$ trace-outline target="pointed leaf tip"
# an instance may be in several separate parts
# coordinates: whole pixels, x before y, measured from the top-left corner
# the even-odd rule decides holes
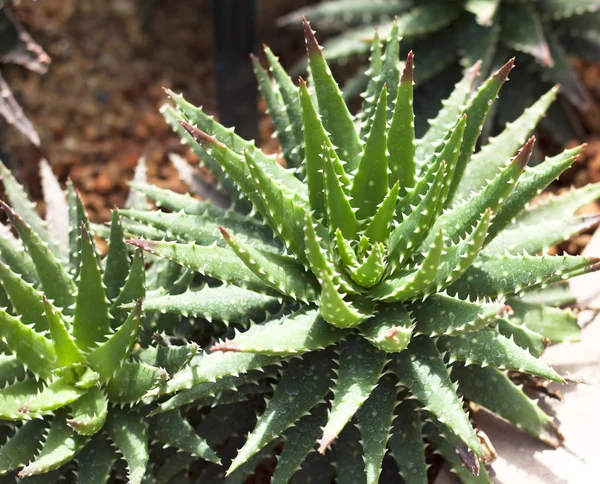
[[[330,448],[332,444],[336,437],[335,435],[323,435],[323,437],[319,439],[317,439],[317,443],[319,444],[318,453],[322,455],[324,455]]]
[[[309,21],[303,16],[303,22],[304,34],[307,52],[308,56],[311,57],[314,55],[321,55],[321,48],[319,45],[314,32],[310,25]]]
[[[405,66],[403,71],[401,80],[401,84],[412,83],[414,79],[414,56],[412,50],[408,54],[405,62]]]
[[[219,226],[218,228],[220,232],[226,241],[230,241],[232,240],[232,236],[231,235],[223,226]]]
[[[521,149],[518,153],[513,160],[514,163],[519,163],[522,169],[525,169],[532,153],[536,138],[535,136],[532,136]]]
[[[476,477],[478,477],[480,472],[480,463],[478,457],[464,444],[460,443],[459,445],[455,447],[455,451],[457,455],[461,461],[470,472]]]
[[[513,57],[504,65],[493,75],[494,78],[502,83],[507,79],[510,72],[514,67],[515,58]]]
[[[144,251],[151,253],[154,253],[154,241],[142,239],[127,239],[125,242],[130,245],[132,245],[139,248]]]
[[[203,147],[206,148],[215,146],[224,149],[228,149],[225,145],[212,136],[209,135],[186,121],[182,119],[178,119],[179,122],[184,129],[191,135],[193,139]]]

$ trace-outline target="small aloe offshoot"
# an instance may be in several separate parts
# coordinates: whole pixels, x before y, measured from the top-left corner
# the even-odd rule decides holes
[[[107,483],[113,465],[118,459],[115,447],[127,463],[129,483],[141,483],[149,463],[149,440],[154,439],[212,462],[220,460],[177,410],[161,418],[147,419],[144,405],[152,400],[142,400],[143,395],[186,365],[196,353],[197,345],[140,347],[140,332],[146,331],[140,305],[146,293],[144,255],[138,250],[130,257],[118,216],[114,215],[110,229],[110,243],[107,256],[103,261],[98,255],[88,219],[81,200],[70,184],[64,193],[47,163],[42,160],[41,175],[48,220],[41,219],[23,188],[4,165],[0,164],[3,185],[11,204],[0,203],[14,230],[2,224],[0,235],[0,390],[0,422],[13,421],[12,435],[0,448],[0,475],[16,471],[21,478],[44,474],[50,482],[56,482],[56,472],[68,471],[71,460],[76,459],[80,483]],[[129,303],[133,306],[127,311],[121,307]]]
[[[270,399],[227,472],[251,465],[282,438],[284,442],[272,483],[287,483],[304,462],[303,472],[319,475],[306,456],[314,450],[324,455],[334,446],[338,482],[378,483],[384,456],[389,449],[406,483],[427,483],[424,439],[431,440],[466,482],[488,482],[481,443],[463,407],[463,398],[485,407],[552,446],[560,445],[561,435],[550,418],[506,376],[510,369],[562,383],[562,377],[538,359],[548,340],[559,341],[578,337],[574,315],[539,303],[542,288],[599,268],[597,259],[579,256],[551,256],[543,253],[548,247],[598,223],[598,217],[573,217],[577,209],[600,195],[598,183],[530,207],[530,202],[577,158],[583,147],[573,148],[534,167],[527,166],[535,141],[529,134],[557,94],[553,88],[496,138],[474,154],[485,118],[514,64],[510,61],[473,90],[477,67],[468,70],[423,137],[415,139],[413,103],[413,54],[409,54],[402,71],[398,61],[399,27],[392,28],[384,55],[374,42],[364,108],[358,121],[351,116],[311,29],[305,21],[305,33],[311,82],[293,83],[270,50],[266,50],[271,76],[255,61],[256,73],[276,128],[287,168],[177,95],[170,93],[179,111],[167,106],[163,114],[211,171],[234,204],[235,210],[222,208],[143,183],[134,186],[167,211],[121,210],[128,232],[146,236],[128,243],[225,284],[149,302],[145,310],[202,316],[208,321],[246,322],[231,337],[219,340],[170,380],[149,391],[147,396],[170,395],[154,412],[170,411],[223,389],[235,379],[268,366],[283,364]],[[246,310],[276,310],[278,300],[282,308],[263,322],[247,324]]]

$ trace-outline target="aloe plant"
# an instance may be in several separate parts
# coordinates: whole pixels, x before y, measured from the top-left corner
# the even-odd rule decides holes
[[[574,107],[583,113],[593,107],[589,93],[568,62],[569,55],[596,62],[600,53],[599,4],[594,0],[537,0],[526,2],[515,0],[430,0],[417,2],[412,0],[374,0],[367,6],[361,0],[326,0],[318,4],[300,9],[279,20],[281,25],[296,24],[304,15],[318,27],[333,33],[325,44],[324,54],[330,62],[346,62],[348,58],[368,53],[374,25],[378,25],[380,37],[386,37],[396,16],[406,48],[421,52],[420,62],[415,72],[415,81],[425,94],[417,102],[418,109],[432,113],[452,83],[448,81],[461,73],[458,66],[469,67],[479,59],[483,61],[482,72],[486,75],[499,67],[504,59],[516,55],[517,63],[527,65],[531,71],[521,70],[514,73],[513,86],[506,90],[504,103],[491,113],[488,130],[499,131],[507,121],[512,121],[530,103],[554,83],[561,83],[563,99],[550,110],[550,116],[542,122],[542,128],[562,144],[574,137],[582,135],[586,132],[572,112]],[[344,91],[346,96],[354,96],[369,81],[363,70],[349,81]],[[424,122],[417,128],[427,128]]]
[[[47,220],[41,218],[23,188],[2,164],[0,170],[5,190],[12,207],[0,202],[15,232],[2,224],[0,235],[0,340],[0,432],[9,438],[0,447],[0,476],[18,470],[18,477],[38,476],[45,482],[56,482],[62,472],[69,474],[75,459],[80,483],[106,483],[114,465],[119,474],[118,453],[124,457],[129,483],[154,482],[146,468],[159,470],[164,451],[149,446],[153,440],[180,451],[180,455],[219,463],[219,459],[178,410],[151,419],[146,416],[154,404],[144,394],[186,366],[199,348],[194,343],[175,346],[152,332],[157,321],[141,317],[141,302],[147,291],[161,291],[161,264],[149,270],[147,282],[143,253],[138,250],[130,256],[119,218],[115,212],[110,228],[108,254],[103,260],[98,255],[89,221],[81,200],[71,184],[64,193],[47,163],[41,163],[41,178],[45,196]],[[145,199],[138,198],[137,207],[145,207]],[[122,309],[128,302],[133,306],[130,310]]]
[[[427,483],[424,440],[429,440],[466,482],[489,482],[481,444],[464,408],[463,398],[485,407],[553,447],[563,439],[553,421],[506,376],[512,370],[560,382],[564,379],[538,359],[548,342],[578,339],[579,329],[573,314],[540,302],[560,299],[562,281],[598,268],[597,258],[544,254],[548,247],[598,223],[598,216],[573,216],[577,209],[600,195],[598,183],[530,206],[530,202],[577,158],[583,147],[573,148],[534,167],[527,166],[535,140],[528,135],[557,95],[554,87],[480,151],[473,153],[485,119],[514,63],[510,61],[473,90],[479,64],[467,72],[421,138],[415,138],[413,104],[413,54],[408,55],[402,73],[398,59],[400,24],[394,24],[382,57],[379,40],[373,41],[364,110],[356,119],[350,114],[309,24],[304,24],[311,83],[294,84],[268,47],[265,51],[272,78],[255,59],[257,77],[276,127],[286,168],[174,92],[170,94],[178,108],[164,107],[165,117],[211,171],[234,205],[228,209],[140,182],[133,186],[164,210],[120,210],[126,232],[144,237],[128,240],[129,244],[210,278],[210,284],[180,294],[153,298],[143,305],[146,312],[193,316],[204,329],[225,321],[236,333],[209,345],[187,367],[146,394],[163,398],[152,414],[203,403],[205,398],[239,386],[265,368],[274,391],[227,472],[250,466],[283,440],[272,482],[288,482],[304,462],[302,483],[321,475],[334,446],[337,482],[378,482],[384,456],[389,451],[406,483]],[[314,449],[325,458],[306,458]],[[540,290],[552,286],[554,297]],[[269,369],[282,366],[278,375]]]

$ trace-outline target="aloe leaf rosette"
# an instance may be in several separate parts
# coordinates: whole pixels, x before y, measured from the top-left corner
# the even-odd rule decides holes
[[[528,104],[552,84],[561,83],[562,102],[554,105],[540,127],[561,146],[574,137],[582,138],[586,131],[580,123],[572,121],[574,108],[584,113],[593,107],[591,95],[567,59],[571,55],[589,62],[597,62],[600,54],[600,6],[596,0],[439,0],[372,0],[367,6],[362,0],[324,0],[316,4],[300,8],[279,19],[280,25],[298,25],[303,15],[318,28],[329,33],[324,56],[332,63],[345,63],[354,58],[360,66],[357,74],[348,80],[343,92],[347,98],[359,94],[369,80],[364,61],[376,26],[382,39],[387,37],[396,18],[405,47],[420,53],[419,68],[414,72],[419,94],[427,93],[414,101],[419,109],[433,112],[446,92],[449,81],[460,74],[460,67],[472,66],[479,58],[483,61],[482,72],[486,75],[499,67],[504,59],[514,55],[526,68],[514,73],[513,84],[505,90],[503,103],[496,107],[490,115],[484,136],[491,130],[498,131],[508,122],[512,122]],[[418,122],[418,129],[426,127],[426,123]]]
[[[467,71],[422,138],[415,138],[413,103],[413,53],[409,54],[402,70],[398,61],[399,25],[393,25],[384,54],[374,41],[363,111],[356,120],[350,113],[309,24],[304,26],[311,81],[294,83],[268,48],[266,52],[270,74],[255,60],[255,69],[282,147],[282,160],[268,155],[174,93],[170,93],[177,107],[164,107],[164,115],[214,175],[234,207],[225,209],[147,184],[135,184],[135,188],[152,199],[162,210],[122,210],[126,228],[145,237],[128,240],[132,246],[190,269],[213,281],[208,287],[146,302],[144,311],[180,314],[233,323],[236,333],[209,346],[184,369],[146,394],[163,398],[154,413],[167,412],[243,382],[243,376],[272,365],[281,365],[272,394],[227,471],[230,476],[251,465],[283,439],[272,482],[288,482],[300,467],[310,473],[311,451],[327,456],[334,447],[338,482],[378,482],[385,453],[390,453],[407,483],[426,483],[425,439],[431,441],[467,482],[489,482],[479,439],[464,409],[464,398],[492,411],[550,445],[558,446],[562,438],[553,421],[506,376],[512,370],[559,382],[564,380],[538,358],[547,342],[578,338],[577,325],[571,312],[542,304],[542,289],[597,268],[597,260],[588,257],[545,254],[548,247],[598,223],[598,217],[573,216],[579,207],[600,195],[600,185],[591,185],[539,203],[529,203],[577,158],[583,147],[574,148],[532,167],[527,166],[535,141],[529,134],[557,94],[554,88],[523,113],[517,122],[475,154],[475,148],[489,110],[512,69],[512,59],[474,90],[478,65]],[[261,322],[250,314],[261,309],[269,316]]]
[[[46,161],[41,162],[41,176],[47,219],[41,218],[21,185],[4,165],[0,165],[3,186],[11,205],[0,202],[11,226],[1,225],[0,238],[0,340],[0,429],[5,437],[0,448],[0,475],[8,479],[17,472],[22,481],[56,482],[61,474],[71,475],[76,461],[79,482],[105,483],[122,455],[125,462],[121,475],[132,483],[141,483],[150,461],[149,443],[156,440],[210,462],[219,462],[218,458],[178,411],[156,419],[146,419],[151,399],[142,399],[147,392],[184,367],[196,352],[198,345],[168,346],[156,344],[141,347],[141,334],[148,330],[140,307],[147,289],[153,289],[152,282],[146,285],[143,252],[128,250],[119,217],[115,213],[110,228],[110,244],[105,258],[99,258],[90,224],[80,196],[69,183],[65,194]],[[133,306],[127,310],[121,307],[129,303]]]

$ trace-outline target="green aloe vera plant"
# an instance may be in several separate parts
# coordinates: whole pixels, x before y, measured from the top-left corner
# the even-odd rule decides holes
[[[482,71],[485,75],[498,68],[505,59],[516,55],[517,63],[528,66],[530,71],[521,70],[514,73],[512,86],[505,91],[505,102],[491,113],[490,120],[495,120],[496,130],[515,118],[528,105],[552,84],[561,83],[562,100],[554,106],[542,124],[543,129],[561,143],[585,132],[577,116],[572,115],[573,107],[584,113],[593,106],[590,96],[569,63],[568,55],[596,62],[600,55],[600,4],[595,0],[424,0],[375,0],[366,5],[362,0],[327,0],[318,4],[300,9],[279,20],[282,25],[299,23],[303,15],[315,25],[333,34],[324,45],[324,54],[330,62],[346,62],[349,58],[367,54],[376,24],[382,38],[386,37],[396,16],[405,47],[421,53],[418,67],[415,71],[415,84],[428,94],[416,100],[418,110],[432,112],[449,85],[448,79],[460,74],[459,66],[469,67],[479,59],[483,61]],[[362,70],[344,89],[345,96],[356,95],[369,80]],[[426,128],[423,122],[417,128]]]
[[[577,340],[580,331],[572,313],[547,304],[564,300],[562,281],[599,268],[596,258],[544,254],[548,247],[598,223],[598,216],[573,216],[579,207],[600,196],[600,183],[531,205],[532,200],[576,159],[583,147],[571,149],[532,168],[527,165],[535,140],[527,137],[557,95],[554,87],[480,151],[473,153],[486,117],[514,63],[510,61],[474,90],[477,65],[466,73],[420,140],[415,138],[413,104],[413,54],[409,54],[402,73],[398,59],[399,25],[394,24],[383,56],[378,41],[373,43],[364,110],[353,119],[308,23],[304,27],[312,82],[295,85],[269,49],[265,50],[271,77],[255,59],[256,75],[275,124],[287,168],[176,94],[170,93],[178,109],[165,106],[164,115],[214,175],[234,206],[228,209],[140,182],[133,187],[164,210],[120,209],[126,233],[139,235],[128,243],[200,274],[209,284],[180,293],[146,300],[144,311],[195,317],[199,328],[207,329],[223,322],[235,330],[229,337],[210,341],[188,366],[146,394],[163,398],[152,415],[205,404],[205,397],[240,388],[250,379],[262,379],[274,389],[227,472],[255,466],[262,456],[276,449],[277,463],[271,482],[287,483],[302,465],[300,483],[328,475],[333,458],[338,483],[377,483],[388,450],[406,483],[427,483],[425,440],[431,442],[465,482],[489,482],[480,441],[466,413],[463,398],[486,408],[552,446],[559,446],[562,437],[553,422],[506,374],[513,370],[559,382],[564,380],[538,358],[549,341]]]
[[[113,217],[109,235],[110,243],[106,258],[102,260],[98,256],[89,222],[81,200],[71,185],[63,192],[47,163],[42,161],[41,175],[46,205],[47,221],[40,218],[23,188],[6,168],[0,164],[3,185],[12,207],[0,202],[14,230],[2,224],[0,235],[0,430],[4,441],[0,448],[0,474],[14,483],[14,471],[25,483],[33,475],[40,482],[56,482],[62,473],[70,476],[76,460],[79,483],[106,483],[114,463],[117,474],[126,473],[130,483],[154,482],[147,469],[157,468],[167,452],[149,445],[152,440],[180,451],[178,455],[220,462],[218,457],[178,411],[146,419],[153,400],[143,398],[148,391],[183,368],[198,350],[196,343],[174,346],[151,334],[157,321],[144,319],[141,314],[141,302],[147,290],[159,290],[165,267],[158,264],[146,274],[142,251],[129,254],[118,215]],[[127,469],[120,469],[119,454],[123,456]],[[128,302],[133,306],[129,311],[122,309]],[[146,344],[153,339],[161,343]]]

